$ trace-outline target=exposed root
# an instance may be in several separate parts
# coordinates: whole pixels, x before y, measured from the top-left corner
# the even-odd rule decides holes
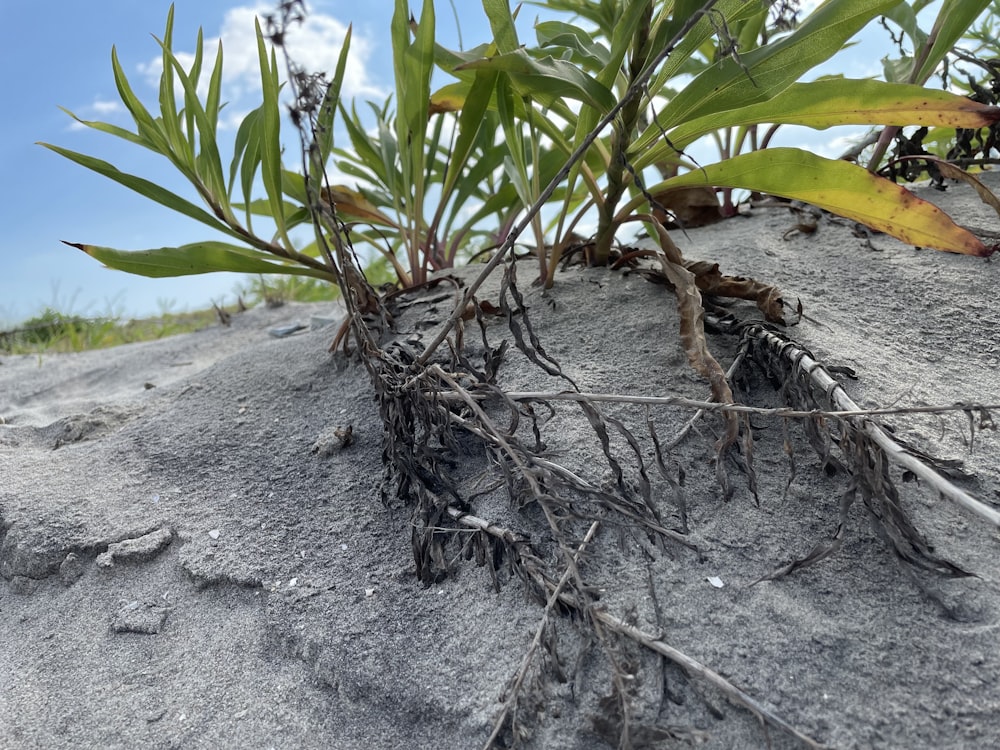
[[[565,586],[573,575],[573,569],[568,566],[559,580],[551,589],[543,613],[532,642],[522,660],[521,666],[506,690],[502,709],[494,724],[494,728],[484,747],[487,750],[492,747],[506,727],[515,723],[512,716],[516,711],[518,699],[522,685],[530,667],[535,654],[541,643],[553,608],[559,602]],[[600,522],[594,521],[573,557],[574,563],[578,562],[586,547],[591,542]],[[499,529],[491,524],[481,522],[473,525],[484,530]],[[457,521],[464,522],[472,517],[457,515]],[[508,536],[509,532],[505,533],[500,529],[502,536]]]
[[[774,410],[782,416],[833,419],[864,435],[890,461],[915,475],[942,496],[995,526],[1000,526],[1000,513],[975,498],[948,480],[934,465],[934,458],[902,444],[875,421],[872,417],[893,414],[964,412],[968,417],[974,433],[977,420],[980,428],[993,429],[993,422],[990,412],[1000,408],[996,405],[960,404],[945,406],[895,408],[863,410],[852,400],[844,389],[808,351],[788,338],[757,324],[746,328],[747,339],[756,342],[758,362],[768,368],[782,367],[786,372],[792,368],[799,378],[807,379],[811,387],[808,397],[814,407],[819,405],[820,409],[804,412],[800,403],[797,410],[786,412]],[[817,403],[821,397],[826,401],[825,405]]]
[[[485,747],[492,748],[506,721],[516,705],[516,696],[512,693],[523,681],[532,657],[540,642],[546,621],[557,602],[574,612],[589,618],[612,631],[624,636],[680,666],[688,673],[709,683],[734,702],[747,708],[762,721],[794,737],[810,748],[825,747],[787,722],[751,696],[708,667],[651,634],[600,608],[582,603],[577,596],[564,590],[572,572],[568,568],[556,583],[547,578],[538,579],[538,585],[548,592],[545,611],[534,638],[514,679],[492,733]],[[517,538],[516,534],[497,525],[452,508],[450,515],[461,524],[487,532],[503,539]],[[595,521],[574,556],[575,561],[596,534],[597,525]]]

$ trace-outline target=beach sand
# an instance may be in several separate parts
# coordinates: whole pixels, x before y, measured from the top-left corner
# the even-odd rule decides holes
[[[425,586],[415,574],[410,510],[397,498],[383,503],[382,425],[368,372],[356,356],[328,353],[333,326],[276,339],[269,329],[336,313],[336,306],[291,304],[234,315],[232,325],[104,351],[0,357],[0,746],[7,748],[482,748],[544,613],[504,562],[496,577],[461,552],[464,531],[448,537],[453,575]],[[720,422],[709,416],[665,459],[670,476],[683,481],[690,548],[648,535],[607,514],[579,566],[582,579],[599,590],[599,606],[712,669],[814,740],[834,748],[979,748],[1000,746],[1000,544],[996,529],[893,469],[903,508],[938,554],[976,576],[951,579],[899,562],[859,498],[848,513],[842,548],[826,560],[782,578],[750,584],[833,537],[849,476],[826,473],[798,425],[754,415],[756,499],[737,461],[725,464],[734,492],[727,501],[716,481],[713,444]],[[785,331],[826,364],[856,371],[843,385],[862,407],[1000,403],[1000,263],[919,249],[824,218],[814,234],[788,233],[796,221],[786,208],[757,208],[748,216],[674,235],[688,258],[720,262],[723,272],[776,284],[809,317]],[[586,617],[553,615],[543,647],[529,670],[517,716],[525,748],[614,748],[621,726],[611,663],[627,688],[633,747],[801,747],[700,678],[634,642],[611,634],[602,645]],[[705,399],[708,384],[689,367],[680,344],[675,297],[638,273],[570,267],[547,293],[530,284],[534,267],[524,260],[518,273],[530,321],[545,350],[584,391]],[[1000,440],[994,430],[976,430],[973,445],[965,414],[884,417],[899,436],[938,456],[961,459],[972,477],[957,484],[994,509],[1000,502]],[[494,485],[499,474],[489,452],[470,435],[449,461],[474,514],[522,533],[560,571],[550,532],[538,508]],[[578,405],[558,402],[542,430],[547,457],[597,487],[615,482],[597,435]],[[653,502],[669,527],[679,526],[675,488],[655,471],[646,415],[665,444],[692,414],[690,409],[601,404],[635,435],[651,480]],[[411,296],[399,323],[425,343],[451,310],[451,293],[442,285]],[[565,390],[566,381],[545,374],[512,346],[496,377],[509,390]],[[992,228],[998,219],[960,184],[943,193],[920,188],[962,222]],[[765,376],[750,373],[738,395],[753,406],[780,406],[780,396]],[[631,483],[639,476],[628,444],[613,430],[609,446]],[[737,353],[739,338],[713,333],[708,342],[724,368]],[[503,318],[490,317],[486,329],[492,347],[511,336]],[[495,278],[479,298],[499,304]],[[729,310],[753,318],[757,310],[741,301]]]

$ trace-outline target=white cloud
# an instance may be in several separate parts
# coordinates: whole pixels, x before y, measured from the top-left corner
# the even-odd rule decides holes
[[[119,113],[124,111],[124,107],[121,102],[113,100],[106,100],[96,99],[91,105],[91,109],[97,114],[103,116]]]
[[[258,104],[260,95],[260,78],[257,43],[254,20],[274,11],[272,3],[259,3],[253,6],[239,6],[226,12],[219,35],[204,40],[204,56],[199,92],[203,97],[207,89],[208,79],[214,66],[220,38],[223,46],[223,68],[222,99],[229,104],[220,116],[220,127],[234,127],[240,121],[229,110],[239,110],[244,113]],[[349,26],[332,16],[313,11],[301,25],[293,25],[286,34],[287,48],[295,63],[309,72],[323,72],[333,75]],[[370,79],[367,70],[373,47],[371,40],[355,32],[352,36],[341,95],[347,100],[355,96],[382,98],[386,93]],[[139,70],[154,88],[158,86],[163,60],[158,56],[149,62],[139,65]],[[189,69],[194,60],[194,52],[183,51],[175,36],[173,53],[185,69]],[[280,80],[287,78],[283,60],[279,50],[278,59]]]

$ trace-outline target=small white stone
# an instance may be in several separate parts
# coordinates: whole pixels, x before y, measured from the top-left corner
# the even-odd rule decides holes
[[[208,536],[213,540],[219,540],[221,533],[219,529],[213,529],[208,532]]]
[[[365,591],[365,595],[366,597],[370,597],[374,596],[376,589],[374,588],[366,588]]]
[[[297,582],[297,578],[291,578],[288,583],[288,587],[293,587],[297,586],[298,580]]]
[[[721,588],[725,585],[721,578],[716,576],[711,576],[706,579],[713,587],[717,588]]]

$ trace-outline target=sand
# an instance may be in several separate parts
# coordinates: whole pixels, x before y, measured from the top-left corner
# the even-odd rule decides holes
[[[275,339],[268,331],[336,308],[292,304],[235,315],[232,325],[94,353],[0,357],[0,746],[7,748],[482,748],[544,612],[503,564],[495,587],[488,568],[458,554],[461,534],[446,549],[456,558],[451,576],[425,586],[415,577],[410,510],[396,498],[383,503],[382,426],[367,372],[358,359],[328,353],[332,326]],[[713,669],[813,740],[836,748],[980,748],[1000,745],[1000,585],[997,530],[895,472],[905,510],[939,555],[977,575],[950,579],[899,562],[859,501],[850,510],[842,548],[826,560],[779,580],[754,582],[833,535],[847,476],[826,474],[797,426],[791,429],[794,477],[780,419],[753,416],[757,499],[735,461],[726,464],[734,495],[726,501],[714,476],[714,418],[706,419],[666,460],[675,480],[683,468],[689,540],[699,551],[637,532],[606,516],[579,567],[584,580],[601,590],[599,606]],[[796,222],[786,209],[764,208],[710,227],[675,234],[688,258],[718,261],[724,271],[777,284],[809,317],[787,331],[827,364],[853,368],[858,377],[843,384],[863,407],[1000,401],[998,263],[908,247],[884,236],[858,237],[849,225],[824,219],[813,235],[785,234]],[[800,742],[758,720],[704,681],[631,641],[611,636],[606,650],[582,617],[553,617],[554,647],[533,663],[518,713],[526,748],[614,748],[620,726],[607,654],[627,676],[633,747],[799,747]],[[531,322],[547,351],[585,391],[706,398],[708,385],[685,363],[672,293],[634,273],[571,267],[546,294],[532,286],[527,262],[519,274]],[[970,477],[958,485],[994,508],[1000,501],[997,433],[978,430],[971,446],[967,420],[960,416],[888,416],[897,434],[935,454],[963,460]],[[490,455],[470,436],[451,467],[469,490],[474,514],[524,533],[547,561],[556,562],[550,533],[537,508],[490,486]],[[614,477],[579,406],[559,403],[543,431],[549,458],[599,487]],[[672,528],[679,524],[673,488],[655,472],[643,407],[602,406],[635,433],[651,476],[655,505]],[[400,322],[426,342],[449,311],[450,293],[440,287],[412,298]],[[965,222],[993,228],[997,221],[965,185],[923,192]],[[566,387],[511,350],[497,375],[504,388],[560,390]],[[741,397],[759,407],[780,405],[771,382],[755,374],[745,379]],[[664,443],[690,418],[691,410],[658,407],[649,412]],[[718,333],[709,342],[725,368],[737,351],[738,339]],[[613,435],[611,449],[634,481],[636,465],[624,441]],[[489,319],[490,344],[511,338],[503,319]],[[752,318],[753,306],[739,302],[732,311]],[[495,278],[481,298],[497,303]]]

